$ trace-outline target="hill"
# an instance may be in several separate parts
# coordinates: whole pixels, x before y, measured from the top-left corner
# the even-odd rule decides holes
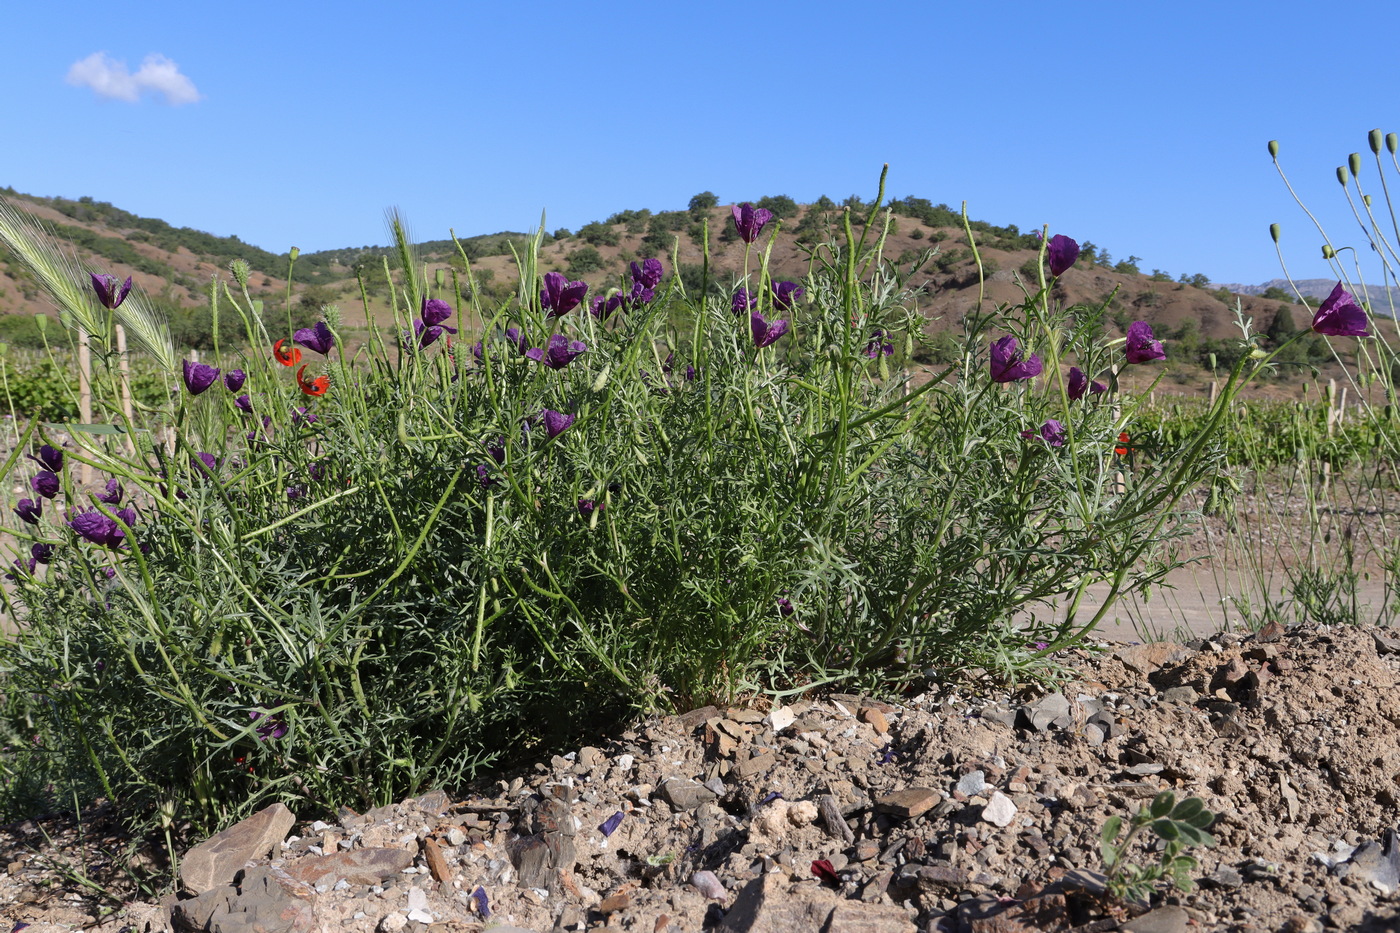
[[[282,307],[289,258],[244,243],[236,236],[221,237],[136,215],[88,197],[73,200],[32,196],[6,191],[15,206],[35,216],[72,244],[84,264],[123,277],[130,275],[175,318],[195,314],[207,303],[208,283],[235,259],[245,260],[253,270],[251,289],[273,307]],[[1286,330],[1308,326],[1310,310],[1279,299],[1282,293],[1265,288],[1242,294],[1211,287],[1202,275],[1171,280],[1165,273],[1142,274],[1132,260],[1114,263],[1081,234],[1085,250],[1079,264],[1056,286],[1056,298],[1066,303],[1108,304],[1109,317],[1120,330],[1140,318],[1178,346],[1177,361],[1205,361],[1211,351],[1227,355],[1234,337],[1233,308],[1236,301],[1264,327],[1272,322]],[[704,223],[709,223],[712,279],[725,286],[741,278],[745,246],[734,234],[728,208],[706,193],[682,211],[624,210],[574,231],[559,229],[545,236],[540,271],[557,270],[599,288],[622,280],[629,261],[649,256],[679,259],[678,273],[690,284],[699,283]],[[976,302],[979,276],[957,214],[947,206],[913,196],[891,201],[892,221],[885,252],[923,288],[921,301],[935,331],[955,325]],[[295,263],[293,300],[308,317],[323,304],[337,302],[349,327],[364,326],[356,269],[368,279],[371,293],[383,293],[383,262],[389,248],[368,245],[300,254]],[[799,280],[808,271],[808,248],[824,239],[847,206],[862,217],[870,208],[853,197],[839,204],[825,198],[806,206],[780,196],[760,200],[783,224],[771,251],[773,278]],[[1015,228],[971,223],[987,273],[987,300],[1014,303],[1023,296],[1018,279],[1032,280],[1038,239]],[[460,243],[482,288],[501,297],[514,292],[518,278],[513,251],[525,248],[526,233],[500,232],[464,238]],[[0,316],[52,312],[35,283],[13,258],[0,252]],[[465,270],[456,244],[447,239],[420,243],[420,256],[431,274],[442,269],[446,281]],[[388,304],[371,306],[371,315],[380,322],[388,320]],[[1274,321],[1281,309],[1292,322]]]

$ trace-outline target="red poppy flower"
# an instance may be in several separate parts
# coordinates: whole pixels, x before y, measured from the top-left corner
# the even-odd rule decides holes
[[[300,362],[301,356],[301,350],[294,347],[286,351],[282,350],[285,340],[279,339],[274,345],[273,350],[273,354],[276,360],[283,365],[290,367],[295,366]]]
[[[1130,436],[1128,432],[1121,432],[1118,438],[1118,444],[1114,449],[1114,453],[1118,456],[1125,456],[1129,453],[1129,449],[1128,445],[1130,441]]]
[[[328,391],[330,383],[328,376],[322,375],[308,381],[304,376],[305,364],[297,372],[297,378],[301,391],[305,394],[311,396],[322,396]]]

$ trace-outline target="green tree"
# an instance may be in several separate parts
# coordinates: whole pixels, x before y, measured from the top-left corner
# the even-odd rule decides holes
[[[688,211],[693,214],[698,214],[717,206],[719,202],[718,196],[712,192],[707,190],[695,195],[690,199],[688,206]]]
[[[755,207],[769,210],[777,219],[786,219],[796,215],[799,211],[799,206],[795,200],[785,194],[776,196],[765,196],[755,203]]]
[[[566,268],[567,275],[571,277],[578,277],[598,270],[603,267],[603,260],[597,249],[589,244],[579,248],[569,255]]]

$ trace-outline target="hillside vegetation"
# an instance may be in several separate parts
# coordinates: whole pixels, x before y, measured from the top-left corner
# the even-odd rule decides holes
[[[6,189],[6,196],[71,244],[84,264],[123,277],[129,275],[168,312],[178,341],[197,347],[207,339],[207,291],[212,276],[226,275],[229,262],[241,258],[253,269],[252,292],[281,313],[287,289],[288,254],[275,254],[231,236],[221,237],[137,215],[89,197],[70,199],[33,197]],[[1142,271],[1138,256],[1116,261],[1082,231],[1054,231],[1074,236],[1084,247],[1077,274],[1062,277],[1054,296],[1065,304],[1108,305],[1107,319],[1121,331],[1132,320],[1145,320],[1175,345],[1173,376],[1183,382],[1201,375],[1199,367],[1228,366],[1235,348],[1234,304],[1238,299],[1259,328],[1277,339],[1308,325],[1311,311],[1277,288],[1260,295],[1239,295],[1211,287],[1205,276]],[[594,292],[623,281],[629,261],[656,255],[692,289],[699,288],[707,223],[713,287],[722,290],[743,275],[744,249],[729,219],[729,207],[708,191],[693,197],[686,211],[623,210],[575,230],[560,229],[544,234],[540,272],[555,270],[589,282]],[[934,336],[956,326],[979,299],[979,274],[959,215],[950,207],[915,196],[892,200],[886,252],[921,288],[921,302]],[[364,246],[298,254],[292,294],[294,316],[313,316],[323,304],[338,304],[346,326],[366,326],[356,274],[365,277],[372,294],[381,294],[388,246]],[[501,298],[517,291],[516,257],[527,247],[527,233],[499,232],[460,240],[429,240],[418,247],[429,274],[466,283],[463,252],[481,289]],[[772,278],[799,280],[808,273],[811,249],[824,240],[848,207],[859,224],[869,208],[854,196],[838,203],[824,197],[807,206],[782,195],[755,200],[782,221],[771,247]],[[1035,232],[971,221],[986,276],[985,300],[998,304],[1021,300],[1020,280],[1034,281],[1038,241]],[[53,312],[37,285],[14,259],[0,250],[0,338],[23,347],[38,335],[31,321],[13,317]],[[1295,362],[1326,362],[1325,346],[1300,346]],[[391,319],[387,304],[371,304],[371,314],[380,325]]]

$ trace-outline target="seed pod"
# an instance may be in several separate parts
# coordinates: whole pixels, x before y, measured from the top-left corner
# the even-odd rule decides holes
[[[1361,158],[1360,154],[1354,152],[1349,155],[1349,166],[1353,176],[1359,176],[1361,165]]]
[[[1340,184],[1344,187],[1348,184],[1348,171],[1346,166],[1338,166],[1336,170],[1336,177]]]
[[[1378,127],[1370,131],[1368,135],[1368,141],[1373,154],[1379,154],[1382,140],[1382,132]]]
[[[290,248],[289,255],[291,260],[294,261],[298,258],[299,254],[299,248],[294,246]]]
[[[230,265],[230,270],[237,284],[242,288],[246,289],[249,283],[250,271],[249,263],[242,259],[234,259]]]
[[[1385,138],[1386,148],[1390,154],[1395,155],[1400,145],[1400,137],[1395,133],[1388,133]]]
[[[1277,222],[1270,225],[1270,234],[1272,239],[1275,244],[1279,243],[1280,235],[1280,226]]]
[[[1270,140],[1268,143],[1268,150],[1271,157],[1276,159],[1279,149],[1279,145],[1277,140]]]

